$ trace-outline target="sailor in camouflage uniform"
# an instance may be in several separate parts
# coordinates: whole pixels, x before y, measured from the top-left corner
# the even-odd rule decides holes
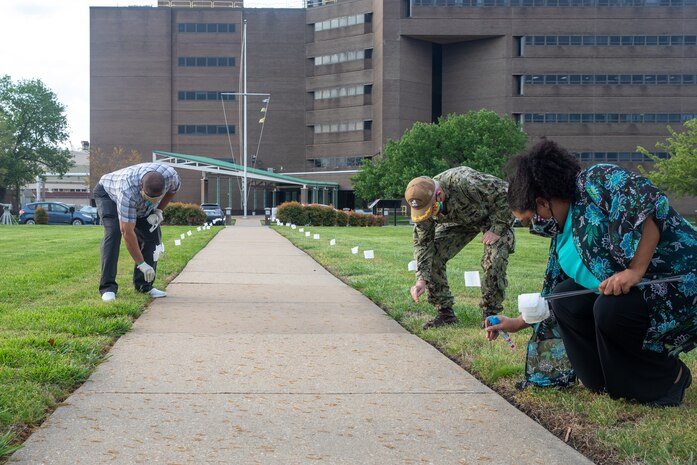
[[[405,197],[411,208],[411,216],[415,224],[413,232],[414,256],[417,262],[416,284],[411,288],[411,297],[418,303],[422,294],[428,289],[428,302],[435,306],[438,312],[436,318],[424,324],[424,329],[456,323],[457,319],[453,311],[454,299],[448,286],[446,264],[480,233],[483,233],[484,253],[481,261],[484,277],[481,286],[482,296],[480,304],[483,317],[501,312],[507,284],[506,274],[509,254],[514,252],[515,240],[512,228],[513,218],[507,203],[507,183],[497,177],[482,173],[467,167],[455,167],[432,178],[423,176],[412,180],[407,187]]]

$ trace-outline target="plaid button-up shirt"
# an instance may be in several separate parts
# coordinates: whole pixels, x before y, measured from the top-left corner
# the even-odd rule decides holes
[[[111,199],[116,203],[119,220],[128,223],[135,223],[138,218],[147,217],[160,203],[152,204],[141,197],[141,180],[146,173],[156,171],[162,174],[165,180],[165,193],[175,193],[181,188],[181,181],[176,171],[171,167],[156,163],[143,163],[105,174],[99,181]]]

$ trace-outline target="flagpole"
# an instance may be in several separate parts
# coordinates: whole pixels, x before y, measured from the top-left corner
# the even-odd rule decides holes
[[[243,147],[244,161],[243,165],[244,169],[243,184],[243,218],[247,218],[247,155],[248,157],[247,148],[247,42],[246,38],[247,20],[244,18],[243,27],[243,69],[244,73],[243,80],[243,125],[244,129],[243,138]]]

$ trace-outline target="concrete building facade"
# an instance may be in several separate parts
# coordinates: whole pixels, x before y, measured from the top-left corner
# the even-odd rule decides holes
[[[257,113],[263,105],[259,98],[248,97],[248,150],[256,167],[308,179],[340,182],[339,207],[353,207],[350,180],[363,159],[379,154],[387,139],[397,139],[417,121],[433,121],[439,116],[484,108],[514,117],[534,141],[541,136],[553,138],[576,154],[584,164],[608,162],[635,168],[638,163],[652,164],[635,149],[638,145],[655,152],[655,144],[668,136],[667,125],[680,129],[683,121],[697,116],[697,6],[693,0],[308,0],[305,9],[250,9],[233,2],[213,2],[202,8],[193,2],[160,0],[160,7],[91,8],[91,144],[109,153],[114,145],[135,148],[147,158],[152,149],[240,161],[240,97],[220,97],[224,92],[242,92],[240,66],[243,25],[247,24],[247,91],[271,93],[267,114]],[[199,176],[182,172],[186,187],[179,198],[199,202]],[[683,212],[695,210],[694,198],[675,203]]]

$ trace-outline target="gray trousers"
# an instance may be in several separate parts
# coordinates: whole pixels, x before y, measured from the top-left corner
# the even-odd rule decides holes
[[[121,241],[121,234],[116,204],[108,195],[100,183],[94,189],[94,196],[100,219],[104,228],[104,236],[101,243],[101,275],[99,289],[101,295],[107,292],[118,293],[118,285],[116,281],[118,263]],[[160,241],[160,230],[159,226],[152,232],[148,231],[151,227],[146,218],[138,218],[136,223],[135,230],[138,240],[138,244],[145,261],[156,270],[157,264],[153,259],[155,249]],[[143,274],[134,263],[133,278],[133,283],[136,290],[142,292],[148,292],[153,288],[152,283],[145,281]]]

